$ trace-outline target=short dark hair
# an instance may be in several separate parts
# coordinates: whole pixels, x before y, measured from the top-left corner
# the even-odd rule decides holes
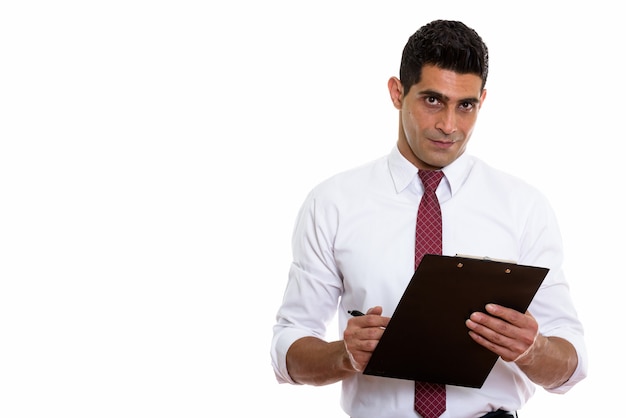
[[[412,86],[420,81],[422,69],[425,64],[430,64],[446,70],[450,70],[462,74],[475,74],[482,78],[482,88],[485,87],[488,71],[488,48],[476,31],[459,21],[441,20],[435,20],[421,27],[408,40],[403,51],[400,69],[400,79],[406,95]]]

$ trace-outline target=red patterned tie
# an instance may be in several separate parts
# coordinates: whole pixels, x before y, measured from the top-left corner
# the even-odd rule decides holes
[[[415,252],[415,269],[425,254],[442,254],[442,241],[441,212],[438,200],[435,192],[443,176],[443,171],[431,171],[419,170],[418,174],[424,186],[425,190],[419,206],[416,227]],[[415,410],[424,418],[438,418],[446,409],[446,385],[415,381]]]

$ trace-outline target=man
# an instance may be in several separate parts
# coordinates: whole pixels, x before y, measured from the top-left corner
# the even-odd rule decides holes
[[[536,189],[518,179],[494,169],[464,152],[485,99],[489,51],[477,33],[459,21],[434,21],[420,28],[408,41],[403,51],[399,78],[393,77],[387,82],[391,100],[399,112],[398,140],[389,155],[363,166],[332,177],[312,190],[300,210],[293,236],[293,261],[282,305],[278,311],[271,351],[272,361],[278,381],[296,384],[324,385],[342,381],[341,406],[350,417],[425,417],[415,406],[416,389],[413,381],[366,375],[362,373],[388,323],[391,315],[413,273],[416,243],[422,238],[416,232],[416,217],[424,189],[419,172],[440,171],[444,174],[436,190],[442,219],[441,250],[444,255],[466,254],[510,260],[551,269],[526,313],[489,303],[485,312],[473,312],[467,320],[468,337],[500,356],[481,388],[445,385],[445,417],[513,416],[527,402],[538,385],[553,393],[564,393],[586,376],[587,362],[582,326],[577,317],[561,267],[562,245],[557,223],[548,202]],[[326,325],[337,312],[344,340],[325,342]],[[354,309],[366,310],[366,315],[351,318],[346,311]]]

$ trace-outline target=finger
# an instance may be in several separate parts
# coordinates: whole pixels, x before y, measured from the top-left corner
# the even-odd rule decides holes
[[[511,346],[514,341],[514,333],[509,331],[509,335],[501,331],[502,327],[498,330],[498,323],[504,323],[500,320],[494,320],[494,318],[489,318],[484,315],[473,314],[466,322],[466,326],[478,337],[486,342],[490,347],[494,346],[505,347]]]
[[[470,321],[475,324],[475,328],[470,328],[494,342],[501,336],[502,337],[515,338],[519,331],[518,331],[517,327],[499,318],[480,312],[475,312],[470,315]]]
[[[368,309],[366,313],[369,315],[382,315],[382,312],[383,310],[381,306],[376,306],[369,309]]]
[[[356,351],[369,352],[373,351],[384,331],[384,327],[380,325],[386,323],[386,318],[375,316],[371,316],[368,318],[364,316],[350,319],[346,328],[343,334],[344,340],[352,352]]]
[[[351,317],[347,321],[348,327],[369,328],[369,327],[376,328],[386,328],[391,318],[382,316],[382,308],[378,307],[374,307],[367,311],[367,314],[361,316]]]
[[[344,332],[344,344],[352,366],[356,371],[361,371],[366,364],[368,363],[371,356],[378,343],[382,330],[380,329],[376,330],[372,328],[358,329],[350,336],[348,332]],[[374,337],[372,338],[366,338],[363,336],[373,333]]]
[[[472,339],[480,345],[500,356],[503,360],[507,361],[511,361],[516,358],[517,358],[518,354],[514,351],[505,346],[502,346],[494,343],[483,336],[473,331],[469,331],[469,334]]]
[[[537,334],[532,334],[532,330],[517,328],[499,319],[480,313],[475,313],[465,322],[470,331],[470,336],[478,343],[493,352],[499,355],[506,361],[512,361],[519,358],[523,353],[527,352],[534,342]]]
[[[531,314],[527,311],[523,314],[516,310],[499,305],[491,303],[485,306],[486,311],[491,315],[499,318],[509,323],[524,329],[528,323],[535,321]]]
[[[489,304],[486,307],[489,313],[502,319],[513,326],[500,329],[496,328],[496,330],[514,338],[522,343],[523,347],[523,351],[527,351],[529,347],[533,345],[539,332],[539,327],[537,322],[530,312],[528,310],[523,314],[515,310],[503,307],[499,305]],[[506,332],[512,332],[515,334],[512,335]]]

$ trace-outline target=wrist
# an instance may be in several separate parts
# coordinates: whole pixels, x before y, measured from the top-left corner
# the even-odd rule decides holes
[[[351,371],[356,372],[360,372],[362,371],[360,367],[349,350],[344,340],[344,351],[345,353],[343,357],[343,364],[345,369]]]
[[[533,342],[524,352],[517,357],[514,361],[518,366],[525,366],[531,364],[533,360],[535,353],[539,345],[543,344],[544,337],[537,333]]]

